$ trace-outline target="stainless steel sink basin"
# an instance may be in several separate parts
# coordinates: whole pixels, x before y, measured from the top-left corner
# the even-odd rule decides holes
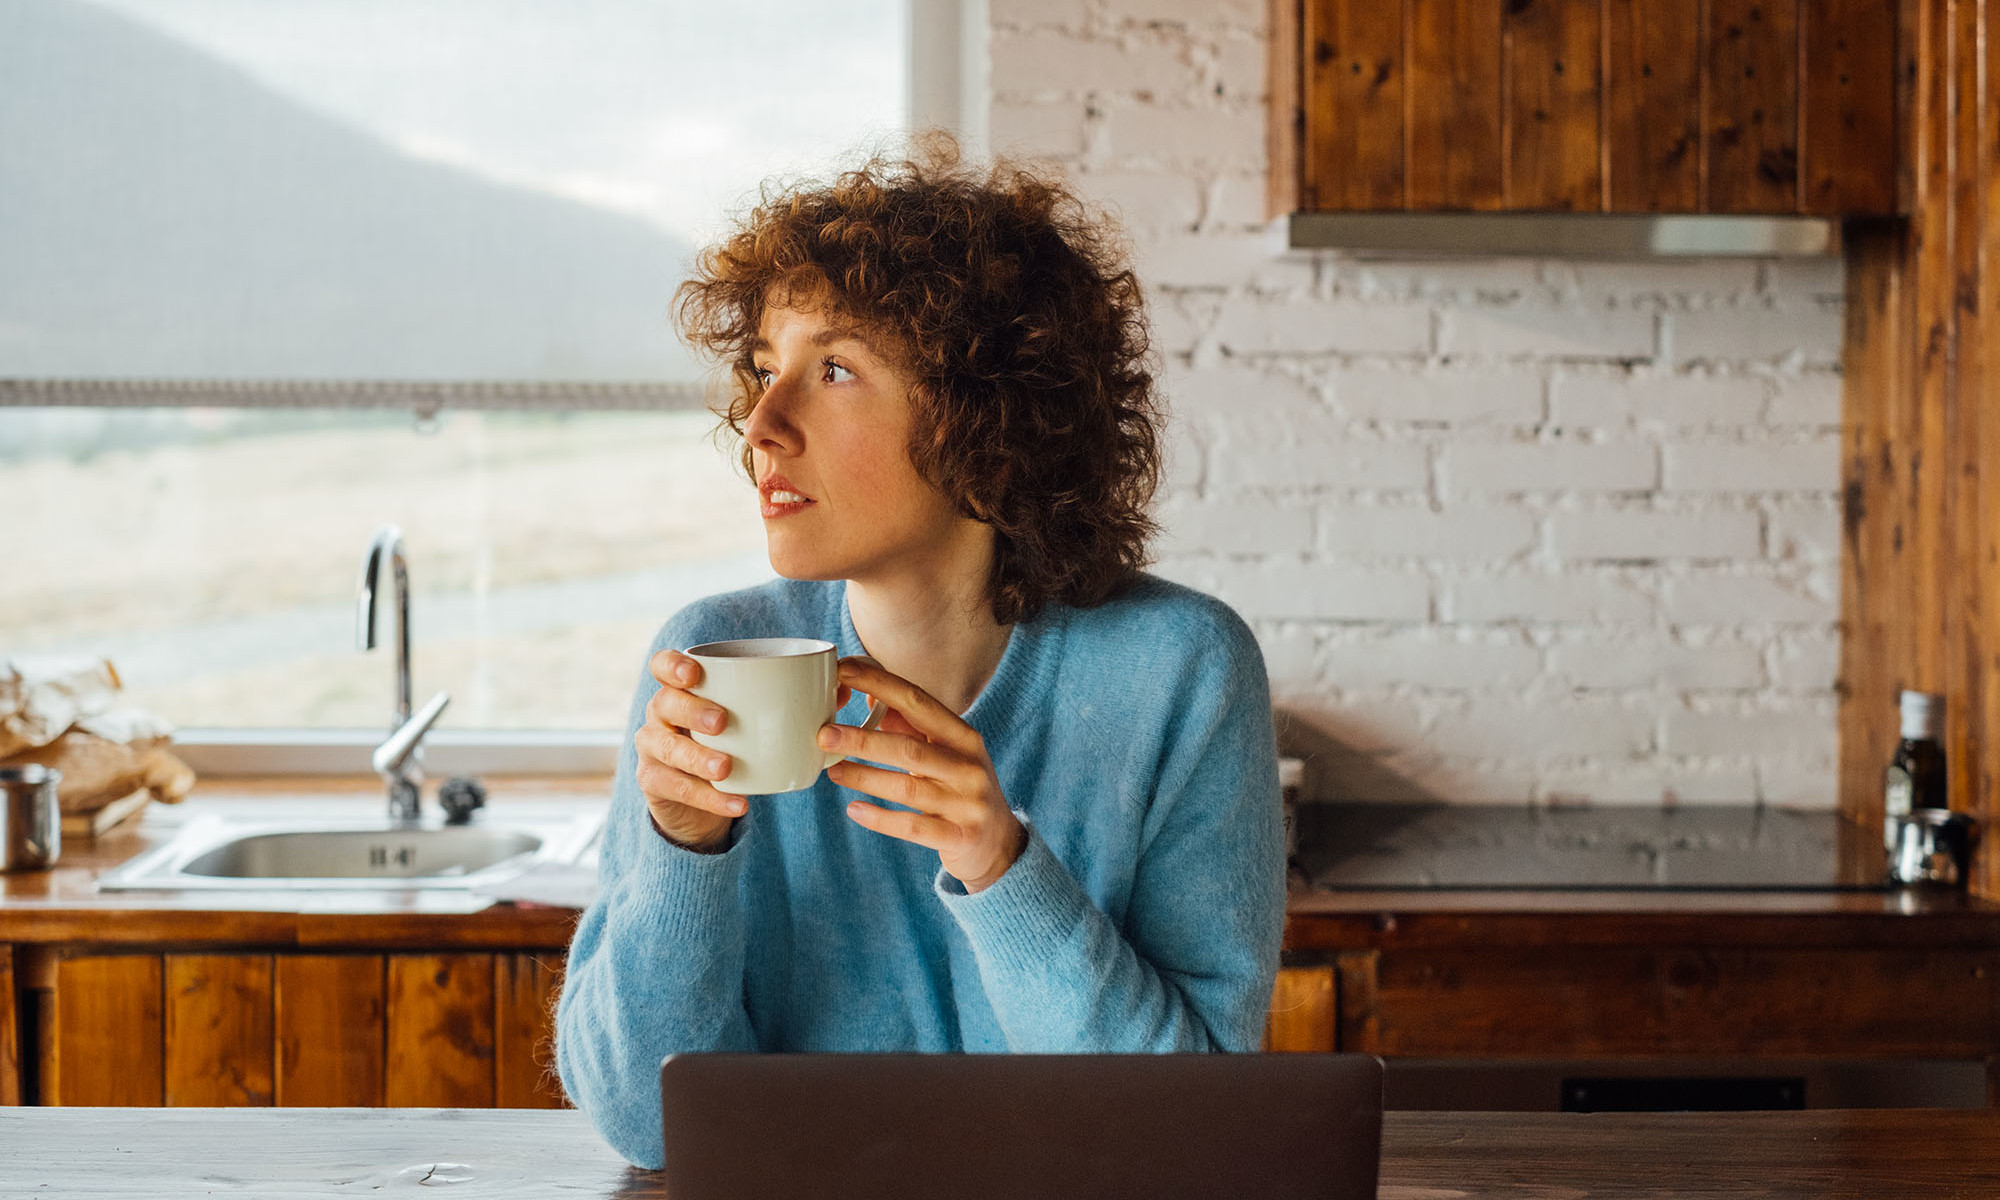
[[[466,874],[538,849],[543,839],[520,831],[467,828],[442,828],[393,833],[351,830],[259,834],[237,838],[200,855],[181,868],[185,874],[222,877],[286,878],[412,878]]]
[[[101,890],[244,890],[468,888],[507,877],[542,861],[571,862],[590,845],[602,813],[514,818],[489,809],[482,816],[494,819],[463,826],[426,825],[398,829],[381,820],[257,822],[209,816],[191,823],[168,843],[100,877]]]

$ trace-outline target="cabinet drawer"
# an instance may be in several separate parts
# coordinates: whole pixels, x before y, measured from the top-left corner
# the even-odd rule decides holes
[[[1575,948],[1462,951],[1387,951],[1344,961],[1341,997],[1341,1048],[1393,1055],[1488,1056],[1619,1055],[1800,1055],[1982,1057],[2000,1050],[1994,987],[1996,955],[1985,951],[1748,950]]]

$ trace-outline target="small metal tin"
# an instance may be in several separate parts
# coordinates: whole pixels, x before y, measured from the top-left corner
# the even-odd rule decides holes
[[[1901,886],[1921,885],[1960,888],[1967,887],[1977,826],[1972,816],[1934,808],[1917,808],[1893,818],[1893,847],[1888,864],[1889,882]]]
[[[59,772],[42,766],[30,765],[0,768],[0,872],[46,869],[55,865],[60,853],[60,811],[58,801]]]

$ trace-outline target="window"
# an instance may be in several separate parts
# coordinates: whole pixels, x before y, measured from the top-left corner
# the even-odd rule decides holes
[[[0,494],[9,560],[34,566],[0,576],[0,653],[79,650],[112,658],[132,695],[200,739],[202,728],[381,731],[392,707],[390,652],[356,649],[355,586],[365,545],[382,523],[403,528],[412,570],[417,702],[439,687],[454,692],[444,728],[600,732],[621,727],[647,635],[687,598],[769,577],[755,505],[703,405],[702,371],[671,335],[666,305],[693,252],[771,176],[826,171],[843,151],[888,143],[913,120],[967,127],[961,32],[984,30],[953,3],[585,0],[556,5],[475,0],[11,0],[0,8],[0,333]]]

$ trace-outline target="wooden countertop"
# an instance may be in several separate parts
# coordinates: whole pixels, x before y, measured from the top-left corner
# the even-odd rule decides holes
[[[1635,1200],[1684,1195],[1715,1200],[1985,1200],[2000,1194],[2000,1113],[1984,1110],[1815,1110],[1794,1112],[1709,1114],[1387,1113],[1379,1195],[1384,1200]],[[574,1110],[148,1109],[0,1108],[0,1145],[8,1146],[4,1171],[10,1189],[71,1198],[229,1194],[341,1197],[445,1184],[460,1197],[664,1197],[661,1176],[628,1166],[598,1138],[583,1114]]]
[[[309,813],[373,816],[385,808],[378,780],[358,777],[205,780],[183,805],[153,807],[99,840],[69,839],[54,870],[0,875],[0,943],[45,944],[397,948],[435,947],[551,949],[565,948],[577,915],[573,910],[512,905],[458,893],[114,893],[95,890],[97,875],[163,843],[189,820],[209,812],[259,818]],[[1528,889],[1480,891],[1442,889],[1319,891],[1299,887],[1290,896],[1286,948],[1297,953],[1376,946],[1722,944],[1821,946],[2000,947],[2000,903],[1950,893],[1818,891]],[[600,806],[608,795],[608,778],[590,776],[490,781],[488,812],[504,812],[509,804]]]

